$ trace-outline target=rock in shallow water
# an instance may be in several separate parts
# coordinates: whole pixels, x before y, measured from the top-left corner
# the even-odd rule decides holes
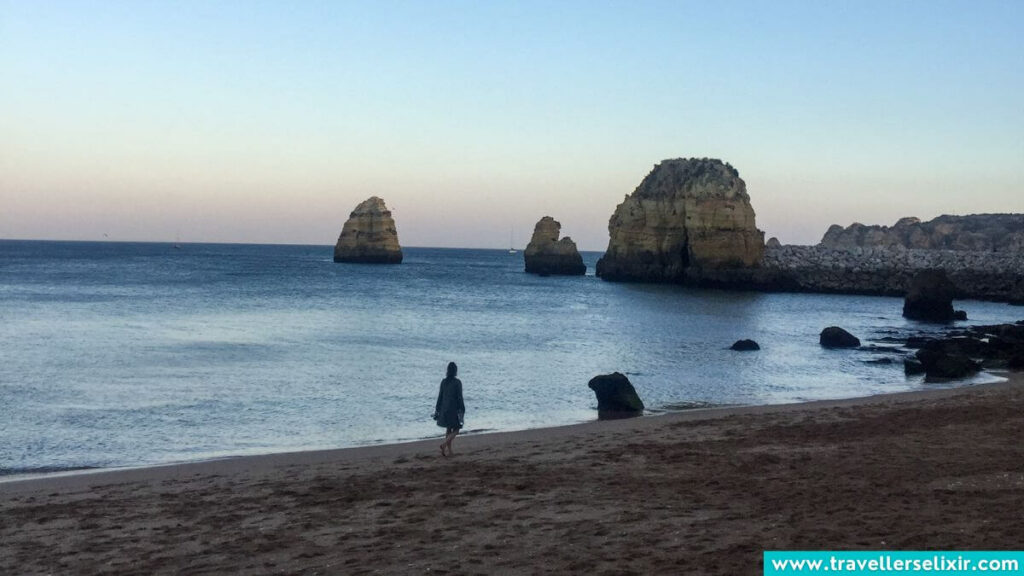
[[[738,351],[755,351],[760,350],[760,346],[756,341],[748,339],[743,339],[735,342],[730,348],[731,350]]]
[[[829,348],[852,348],[859,347],[861,344],[859,339],[851,334],[846,330],[836,326],[826,327],[820,334],[819,342],[822,347]]]
[[[588,385],[594,392],[598,399],[599,418],[609,418],[635,416],[641,415],[645,407],[637,394],[635,389],[626,376],[617,372],[610,374],[596,376],[589,381]]]
[[[940,381],[964,378],[974,375],[981,369],[981,365],[968,357],[963,355],[949,354],[934,350],[923,349],[916,352],[916,357],[925,369],[926,381]]]

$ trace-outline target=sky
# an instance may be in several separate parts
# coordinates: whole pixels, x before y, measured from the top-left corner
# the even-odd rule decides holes
[[[402,246],[495,247],[524,246],[537,220],[552,215],[583,250],[604,250],[609,216],[656,163],[671,157],[713,157],[732,163],[746,182],[760,229],[786,243],[815,244],[831,223],[893,224],[899,217],[1024,211],[1024,2],[865,1],[428,1],[126,1],[83,2],[0,0],[0,238],[318,244],[333,244],[354,205],[375,194],[393,211]]]

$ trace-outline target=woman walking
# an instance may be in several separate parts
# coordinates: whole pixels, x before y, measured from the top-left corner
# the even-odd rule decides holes
[[[433,417],[438,426],[446,428],[446,434],[444,442],[439,446],[443,456],[452,455],[452,443],[462,427],[465,410],[462,391],[462,382],[456,377],[457,371],[457,366],[454,362],[450,362],[447,367],[447,375],[441,383]]]

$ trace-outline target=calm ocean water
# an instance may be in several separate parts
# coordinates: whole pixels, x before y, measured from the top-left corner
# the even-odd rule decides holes
[[[468,430],[511,430],[595,420],[597,403],[586,384],[593,375],[615,371],[627,373],[650,409],[661,410],[691,404],[758,404],[859,396],[924,388],[921,377],[905,378],[900,364],[878,365],[864,362],[880,355],[861,351],[826,351],[816,341],[822,327],[841,324],[865,341],[929,328],[900,318],[902,301],[896,298],[703,291],[670,286],[611,284],[592,276],[598,253],[584,253],[589,276],[540,278],[523,273],[522,255],[505,251],[407,248],[402,266],[333,264],[331,246],[152,244],[0,241],[0,474],[152,464],[234,455],[360,445],[418,439],[440,433],[429,417],[447,361],[457,361],[465,388]],[[960,302],[975,324],[1018,320],[1021,309],[993,303]],[[739,338],[754,338],[764,349],[752,354],[726,350]]]

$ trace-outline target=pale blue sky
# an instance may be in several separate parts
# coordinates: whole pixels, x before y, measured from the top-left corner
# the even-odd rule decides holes
[[[522,245],[539,217],[551,214],[583,248],[601,250],[607,245],[607,220],[617,205],[662,158],[715,156],[733,163],[747,183],[761,229],[785,242],[816,243],[830,223],[892,223],[901,216],[933,217],[941,213],[1024,212],[1024,2],[286,2],[0,2],[0,238],[151,240],[333,243],[349,210],[369,195],[381,195],[395,213],[403,245],[505,247],[511,227]]]

